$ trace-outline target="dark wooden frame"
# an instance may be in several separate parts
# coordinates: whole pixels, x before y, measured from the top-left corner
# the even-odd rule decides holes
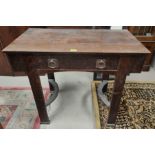
[[[45,124],[45,123],[49,124],[49,120],[46,109],[46,104],[43,95],[43,93],[40,80],[39,75],[47,73],[51,75],[55,72],[62,71],[72,71],[70,70],[77,71],[98,72],[100,72],[108,78],[109,74],[112,74],[116,76],[112,99],[111,101],[111,105],[109,117],[108,122],[109,125],[114,125],[116,120],[117,113],[119,109],[119,105],[126,77],[129,73],[141,72],[141,69],[143,65],[143,63],[145,59],[145,55],[143,54],[134,55],[130,54],[112,54],[110,55],[104,54],[101,55],[95,54],[92,55],[86,54],[84,58],[84,54],[81,55],[77,54],[80,58],[81,56],[80,63],[78,62],[74,53],[69,55],[65,54],[67,56],[58,57],[60,56],[56,54],[54,55],[49,53],[35,54],[29,54],[25,53],[19,54],[13,53],[9,53],[7,54],[10,59],[11,64],[16,72],[18,72],[22,70],[26,72],[29,78],[30,83],[32,88],[34,97],[37,105],[37,107],[41,121],[41,123]],[[59,60],[63,64],[63,68],[53,69],[49,69],[47,62],[48,57],[53,57]],[[106,69],[100,69],[100,70],[96,68],[94,63],[98,57],[107,59],[109,61],[108,65]],[[69,68],[68,64],[74,63],[74,68],[73,65],[71,65]],[[86,63],[85,64],[85,59],[90,60]],[[72,59],[68,58],[72,56]],[[112,60],[113,63],[109,62]],[[66,62],[68,63],[67,65]]]
[[[81,71],[88,72],[103,73],[105,79],[109,79],[108,78],[110,74],[115,75],[115,80],[113,92],[111,102],[110,111],[108,121],[108,125],[115,125],[117,113],[119,109],[120,102],[125,81],[127,75],[131,73],[137,73],[141,72],[146,56],[151,53],[143,46],[127,31],[115,31],[111,32],[107,30],[103,31],[99,30],[89,31],[91,30],[67,30],[64,36],[64,31],[56,30],[31,29],[25,33],[25,40],[21,39],[20,38],[13,43],[13,49],[11,45],[7,47],[4,51],[6,53],[12,67],[15,72],[24,72],[28,75],[37,107],[41,122],[45,124],[50,122],[47,114],[46,105],[41,84],[40,80],[39,75],[48,73],[50,78],[54,79],[53,72],[72,71]],[[57,40],[58,40],[57,44],[54,42],[47,42],[50,38],[55,39],[53,35],[58,36]],[[80,50],[75,52],[69,50],[68,52],[65,50],[71,47],[75,47]],[[47,35],[49,37],[42,37],[46,39],[44,40],[43,40],[37,36]],[[49,62],[55,60],[55,64],[53,68]],[[104,39],[100,41],[101,34],[104,34]],[[43,48],[37,48],[37,43],[38,45],[42,44]],[[66,40],[67,37],[68,41],[64,44],[63,40]],[[85,37],[85,44],[83,44],[83,37]],[[26,46],[30,44],[33,47],[28,46],[28,50]],[[115,39],[113,39],[113,35],[116,35]],[[92,45],[91,39],[95,44]],[[79,44],[79,41],[82,41],[82,44]],[[103,62],[99,65],[100,60]],[[25,46],[22,45],[26,42]],[[120,48],[121,44],[123,46]]]

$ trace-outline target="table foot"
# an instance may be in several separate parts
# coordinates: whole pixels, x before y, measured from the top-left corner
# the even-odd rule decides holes
[[[107,124],[106,126],[107,128],[111,128],[114,129],[115,128],[115,124]]]
[[[41,121],[40,124],[50,124],[50,120],[46,121]]]

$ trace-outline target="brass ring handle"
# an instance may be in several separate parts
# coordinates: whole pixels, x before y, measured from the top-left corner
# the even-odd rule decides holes
[[[58,68],[58,60],[56,59],[48,59],[48,67],[53,69]]]
[[[97,59],[96,62],[96,68],[99,69],[104,69],[106,66],[106,60],[104,59]]]

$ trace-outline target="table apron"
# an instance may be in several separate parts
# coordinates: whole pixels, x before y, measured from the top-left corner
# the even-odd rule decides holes
[[[117,55],[111,54],[113,55],[102,55],[76,54],[63,54],[65,55],[59,54],[9,54],[8,56],[11,64],[14,70],[18,72],[22,71],[26,72],[27,70],[27,65],[28,65],[30,69],[39,70],[45,72],[45,71],[49,72],[68,71],[78,71],[99,72],[107,72],[112,73],[118,71],[120,59],[124,58],[128,60],[130,62],[130,66],[126,69],[128,75],[128,73],[132,73],[141,72],[143,64],[145,59],[145,55],[133,56],[135,55],[122,55],[124,56]],[[52,64],[55,63],[54,65]]]

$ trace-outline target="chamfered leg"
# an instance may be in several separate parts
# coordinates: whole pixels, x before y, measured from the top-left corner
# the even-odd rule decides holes
[[[45,102],[42,88],[40,79],[39,75],[36,70],[31,70],[33,71],[28,71],[28,76],[32,90],[36,104],[40,119],[41,123],[44,124],[49,124],[50,122],[47,112]]]
[[[130,64],[130,59],[126,58],[128,57],[122,57],[124,58],[120,58],[118,69],[115,79],[113,91],[110,107],[110,109],[107,125],[110,125],[115,126],[116,122],[117,114],[119,110],[120,104],[121,99],[124,86],[126,78],[126,77],[128,74],[128,72],[127,72],[130,68],[131,67]]]

